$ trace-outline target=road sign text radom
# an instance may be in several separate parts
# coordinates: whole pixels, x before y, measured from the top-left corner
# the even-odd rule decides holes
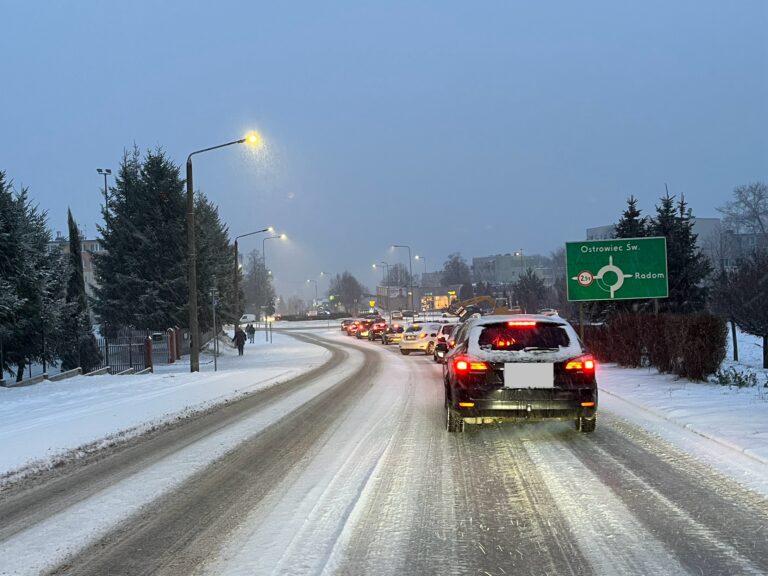
[[[584,301],[659,298],[668,298],[668,277],[666,253],[666,238],[661,237],[571,242],[566,243],[567,292],[569,301]]]

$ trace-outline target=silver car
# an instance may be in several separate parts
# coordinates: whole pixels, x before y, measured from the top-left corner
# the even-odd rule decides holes
[[[437,336],[442,324],[436,323],[417,323],[410,324],[405,331],[399,345],[400,352],[404,355],[408,355],[412,352],[420,351],[428,355],[432,355],[434,350]]]

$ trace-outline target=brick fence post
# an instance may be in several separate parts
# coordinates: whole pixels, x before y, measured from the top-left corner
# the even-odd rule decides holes
[[[152,337],[147,337],[144,342],[145,354],[145,369],[148,368],[153,372],[153,367],[152,344]]]

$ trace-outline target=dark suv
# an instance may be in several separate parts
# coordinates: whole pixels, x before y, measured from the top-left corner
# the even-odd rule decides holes
[[[511,421],[573,420],[580,431],[591,432],[595,430],[598,391],[595,376],[596,360],[584,351],[576,333],[568,322],[558,317],[534,315],[488,316],[468,321],[455,332],[455,343],[446,355],[443,371],[445,390],[446,429],[450,432],[462,432],[465,424],[477,424]]]

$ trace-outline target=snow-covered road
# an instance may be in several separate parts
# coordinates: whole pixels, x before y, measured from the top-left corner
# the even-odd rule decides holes
[[[728,440],[722,417],[703,433],[677,423],[660,400],[658,410],[646,409],[651,390],[629,398],[633,386],[667,390],[667,402],[681,385],[616,367],[600,367],[601,405],[597,432],[584,436],[565,423],[477,427],[460,436],[448,434],[443,429],[443,393],[439,366],[422,356],[402,357],[394,348],[352,339],[332,330],[311,330],[296,351],[309,374],[261,389],[237,402],[141,439],[107,458],[84,464],[49,482],[0,496],[0,574],[38,574],[58,564],[57,574],[416,574],[768,574],[768,482],[760,444],[750,444],[751,453],[732,449],[740,434]]]

